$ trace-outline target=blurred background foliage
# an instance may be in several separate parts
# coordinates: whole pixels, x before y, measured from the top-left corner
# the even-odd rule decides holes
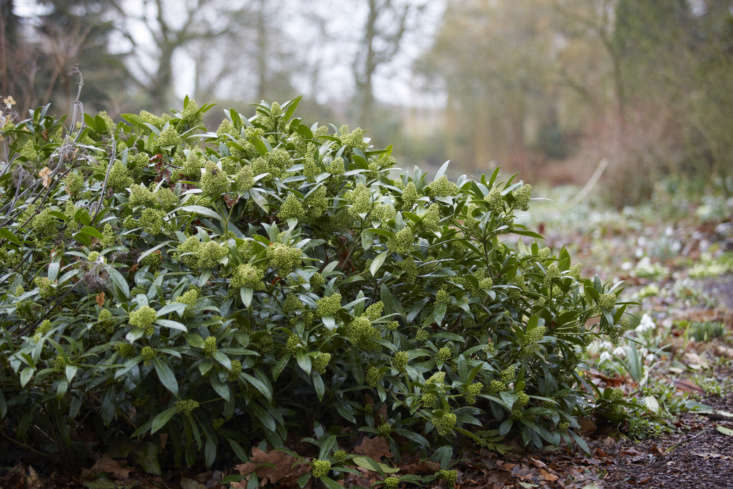
[[[0,96],[14,98],[1,109],[25,116],[27,109],[52,100],[56,112],[69,113],[77,90],[73,68],[79,65],[85,80],[82,98],[87,111],[106,110],[112,115],[146,109],[156,111],[179,105],[184,95],[242,109],[262,99],[281,100],[304,94],[301,112],[307,120],[348,121],[373,133],[377,145],[393,144],[401,166],[434,168],[451,158],[454,170],[476,174],[497,165],[531,182],[583,184],[604,159],[608,164],[602,186],[610,203],[620,207],[649,199],[658,183],[672,177],[699,196],[714,186],[728,197],[733,189],[733,0],[357,0],[300,2],[295,0],[0,0]],[[211,110],[212,126],[224,115]]]

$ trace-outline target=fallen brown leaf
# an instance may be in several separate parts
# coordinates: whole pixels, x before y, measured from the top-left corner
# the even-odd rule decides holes
[[[419,475],[432,474],[436,472],[440,469],[440,465],[435,462],[426,460],[415,463],[407,464],[400,466],[400,471],[405,474],[415,474]]]
[[[116,460],[106,455],[98,459],[94,465],[85,472],[85,477],[90,478],[97,476],[103,473],[110,474],[116,479],[121,480],[125,480],[129,478],[129,474],[134,470],[130,467],[124,466]]]
[[[309,463],[309,459],[298,459],[284,452],[277,450],[273,450],[266,452],[254,446],[252,452],[252,456],[248,463],[236,465],[235,468],[241,475],[248,476],[253,473],[257,475],[261,486],[272,484],[290,485],[295,483],[300,476],[306,473],[310,470]],[[235,487],[243,489],[247,486],[247,479],[231,485]]]
[[[354,448],[354,452],[360,455],[364,455],[378,461],[383,457],[391,458],[392,456],[387,440],[381,437],[377,437],[371,438],[365,437],[359,445]]]
[[[553,474],[548,471],[544,469],[541,468],[539,469],[542,479],[549,482],[553,482],[559,479],[558,475]]]

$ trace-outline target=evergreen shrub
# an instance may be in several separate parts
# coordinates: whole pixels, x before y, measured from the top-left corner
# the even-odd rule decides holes
[[[427,455],[462,441],[497,449],[508,435],[535,447],[578,440],[576,416],[585,406],[578,370],[583,348],[598,334],[615,334],[626,306],[617,302],[618,288],[581,277],[564,249],[557,254],[537,243],[541,237],[514,222],[513,211],[529,207],[531,186],[490,175],[449,181],[445,164],[432,179],[416,168],[411,174],[397,170],[389,149],[375,150],[359,129],[305,123],[293,115],[298,101],[258,106],[250,119],[232,110],[214,133],[200,123],[206,109],[187,99],[182,111],[159,116],[144,112],[124,115],[116,124],[104,112],[68,129],[42,109],[0,132],[9,158],[0,168],[0,412],[7,435],[45,451],[65,451],[93,437],[102,444],[134,437],[160,445],[159,434],[166,433],[169,458],[179,464],[212,463],[220,456],[246,457],[251,447],[264,440],[275,448],[314,431],[333,436],[318,458],[339,464],[363,433],[388,439],[392,454],[415,452]]]

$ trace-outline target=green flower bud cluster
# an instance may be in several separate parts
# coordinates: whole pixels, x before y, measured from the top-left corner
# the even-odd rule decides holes
[[[36,329],[36,333],[43,335],[49,332],[51,328],[52,324],[50,320],[46,319],[45,321],[44,319]]]
[[[448,292],[444,289],[441,289],[437,291],[435,298],[437,304],[447,304],[449,303],[451,298]]]
[[[362,346],[362,347],[371,345],[372,343],[379,335],[378,331],[376,330],[367,316],[358,316],[351,321],[346,327],[346,336],[355,344]]]
[[[299,309],[301,309],[303,304],[298,295],[294,294],[288,294],[283,302],[282,307],[283,312],[287,314],[293,313]]]
[[[364,184],[358,184],[354,190],[347,192],[345,195],[346,200],[352,204],[348,211],[351,216],[356,218],[361,214],[366,214],[372,209],[371,192]]]
[[[386,489],[398,489],[399,486],[400,478],[392,476],[385,478],[383,482]]]
[[[416,333],[415,340],[420,343],[428,341],[428,340],[430,336],[428,331],[424,329],[419,329]]]
[[[164,148],[172,147],[177,145],[181,143],[182,141],[181,137],[176,130],[172,125],[168,125],[158,134],[156,143],[157,147]]]
[[[99,311],[97,320],[97,324],[106,331],[110,332],[115,323],[114,315],[108,309],[104,308]]]
[[[238,289],[243,287],[258,290],[263,290],[265,287],[263,281],[264,272],[260,269],[250,264],[242,264],[236,268],[230,280],[230,286],[235,289]]]
[[[486,290],[490,289],[493,285],[493,281],[491,278],[487,277],[480,280],[479,281],[479,288],[483,290]]]
[[[297,353],[301,348],[301,343],[299,337],[293,334],[291,334],[288,338],[286,342],[286,351],[291,354]]]
[[[312,218],[317,218],[323,215],[328,210],[329,204],[327,194],[327,188],[324,186],[320,186],[312,193],[307,197],[306,202],[308,209],[308,215]]]
[[[488,390],[491,394],[496,394],[507,390],[507,386],[505,382],[498,380],[492,380],[490,383]]]
[[[405,187],[402,192],[401,199],[402,197],[402,210],[410,210],[418,199],[419,197],[415,184],[413,182],[409,182]]]
[[[228,378],[232,381],[236,380],[241,372],[242,368],[242,363],[238,360],[232,360],[231,363],[231,369],[230,367]]]
[[[216,352],[218,348],[217,347],[217,340],[215,336],[208,336],[204,341],[204,346],[203,348],[205,353],[210,355]]]
[[[55,289],[54,285],[51,280],[46,277],[36,277],[34,280],[34,284],[38,287],[41,298],[46,299],[51,297],[54,295]]]
[[[515,380],[516,376],[516,372],[517,368],[516,365],[512,365],[504,369],[501,373],[501,381],[507,384]]]
[[[198,250],[198,267],[203,269],[214,268],[218,263],[222,259],[228,254],[228,248],[219,244],[217,241],[209,241],[208,242],[201,244]]]
[[[179,244],[177,248],[179,260],[190,268],[198,268],[198,253],[201,246],[201,243],[198,238],[194,236],[189,236],[183,243]]]
[[[312,462],[312,468],[311,472],[313,477],[317,478],[321,478],[327,476],[331,469],[331,461],[318,459]]]
[[[195,151],[189,151],[180,170],[181,174],[190,179],[198,180],[201,175],[201,169],[203,168],[205,159],[201,154]]]
[[[441,386],[444,384],[445,380],[446,373],[443,371],[439,371],[437,372],[436,372],[430,377],[426,380],[426,384],[429,385]]]
[[[161,126],[164,122],[163,118],[157,116],[145,110],[144,110],[139,113],[140,118],[143,122],[148,123],[155,126]]]
[[[331,295],[320,299],[316,302],[316,311],[319,317],[334,317],[341,309],[341,303],[342,297],[340,293],[335,293]]]
[[[377,427],[377,431],[378,435],[383,437],[387,437],[391,434],[392,430],[392,426],[388,423],[387,424],[386,422],[381,424]]]
[[[176,194],[169,188],[165,187],[161,187],[156,191],[154,195],[157,205],[162,209],[169,211],[175,208],[178,204],[178,198]]]
[[[437,356],[438,362],[443,363],[449,360],[452,356],[452,352],[450,348],[446,346],[441,348],[437,351]]]
[[[157,268],[160,264],[162,260],[162,255],[160,250],[156,250],[151,253],[147,255],[140,261],[143,266],[147,266],[153,269]]]
[[[494,187],[484,199],[488,202],[490,211],[496,214],[501,213],[504,209],[504,201],[500,191]]]
[[[380,382],[384,374],[384,372],[380,368],[373,366],[368,368],[366,375],[366,382],[369,387],[375,388]]]
[[[522,408],[526,406],[529,403],[530,399],[529,395],[522,391],[521,391],[517,393],[517,399],[515,402],[515,406]]]
[[[77,171],[73,171],[67,175],[64,180],[64,184],[66,191],[70,196],[75,197],[80,193],[84,186],[84,180],[81,174]]]
[[[423,215],[422,222],[426,229],[435,231],[439,228],[440,214],[440,205],[433,203],[428,208],[425,214]]]
[[[390,204],[379,204],[374,207],[372,213],[373,219],[377,221],[382,224],[387,224],[390,220],[394,219],[396,215],[396,211],[394,207]]]
[[[337,464],[341,464],[347,460],[348,456],[347,452],[341,449],[339,449],[334,452],[332,456],[333,461]]]
[[[474,404],[476,401],[476,397],[483,391],[484,385],[480,382],[474,382],[466,387],[465,396],[466,402],[469,404]]]
[[[108,187],[115,191],[121,191],[131,186],[134,180],[129,174],[128,169],[120,160],[116,160],[113,164],[109,172],[108,183]]]
[[[570,426],[569,422],[565,421],[561,422],[557,425],[558,429],[558,430],[563,432],[568,430]]]
[[[54,363],[54,368],[58,370],[63,370],[68,364],[67,360],[65,359],[63,355],[60,354],[56,356]]]
[[[405,227],[397,232],[394,237],[389,239],[387,245],[388,249],[393,252],[403,254],[408,254],[412,250],[414,239],[412,230],[408,227]]]
[[[272,267],[277,270],[283,275],[287,275],[300,265],[302,258],[302,251],[298,248],[288,246],[280,243],[276,243],[267,250],[267,256]]]
[[[457,418],[454,413],[445,413],[441,415],[433,417],[432,422],[436,429],[439,435],[446,436],[452,433],[454,428],[456,424]]]
[[[407,352],[403,351],[399,351],[394,354],[392,361],[392,366],[397,370],[401,372],[405,372],[409,360],[409,356]]]
[[[390,321],[387,325],[387,329],[390,331],[396,331],[399,329],[400,325],[399,321],[393,320],[394,321]]]
[[[213,162],[208,162],[205,166],[200,180],[200,184],[203,195],[218,199],[229,191],[229,182],[225,173]]]
[[[176,411],[180,413],[189,414],[200,406],[199,402],[195,400],[191,399],[186,399],[184,400],[180,400],[176,401],[175,405]]]
[[[295,218],[301,220],[305,217],[306,212],[298,197],[294,193],[290,192],[281,205],[278,217],[282,220],[286,220],[291,218]]]
[[[197,302],[199,297],[199,293],[197,289],[193,288],[187,291],[176,298],[175,301],[179,303],[185,304],[188,306],[193,306]]]
[[[145,186],[140,184],[134,184],[129,187],[130,196],[129,199],[129,206],[137,206],[154,207],[156,203],[155,194]]]
[[[516,202],[517,207],[522,210],[527,210],[529,207],[529,203],[531,195],[532,189],[532,185],[526,184],[514,191],[513,195]]]
[[[418,271],[416,262],[410,257],[397,263],[404,275],[405,282],[409,284],[414,284],[417,278]]]
[[[546,326],[538,326],[526,332],[525,339],[525,343],[529,345],[536,343],[543,338],[546,331]]]
[[[240,169],[236,175],[234,185],[234,190],[241,193],[247,192],[255,185],[254,178],[254,173],[252,167],[247,164]]]
[[[325,279],[321,273],[317,272],[310,277],[309,283],[312,291],[313,290],[317,290],[321,288],[325,283]]]
[[[164,219],[166,214],[165,211],[149,208],[145,208],[142,212],[139,223],[143,230],[149,234],[154,235],[160,234],[163,230],[165,224]]]
[[[323,352],[317,352],[312,359],[312,363],[313,367],[317,372],[321,374],[325,373],[327,367],[330,362],[331,358],[331,354]]]
[[[343,158],[337,157],[328,164],[326,169],[330,173],[335,176],[342,176],[345,172],[345,164]]]
[[[56,232],[57,219],[52,213],[52,208],[46,208],[41,211],[32,218],[30,225],[34,232],[41,236],[49,236]]]
[[[367,307],[365,313],[369,320],[375,321],[381,317],[384,309],[384,305],[382,301],[379,301]]]
[[[216,131],[217,136],[221,137],[227,134],[235,135],[235,130],[234,126],[229,118],[224,118],[219,125]]]
[[[119,342],[115,344],[115,348],[118,354],[119,355],[124,358],[130,358],[134,353],[134,349],[133,345],[125,342]]]
[[[457,481],[457,470],[440,470],[438,473],[438,477],[446,481],[449,485],[449,487],[454,487]]]
[[[321,173],[318,163],[316,161],[314,154],[315,148],[310,142],[306,151],[306,155],[304,159],[304,164],[303,173],[310,182],[315,181],[316,176]]]
[[[420,400],[423,406],[429,408],[433,408],[437,407],[438,403],[438,398],[435,393],[429,392],[423,392],[421,396]]]
[[[436,197],[446,197],[456,195],[458,191],[458,187],[454,183],[450,181],[444,176],[443,176],[436,180],[426,187],[430,194]]]
[[[36,149],[34,143],[32,139],[28,139],[26,143],[24,144],[19,152],[19,156],[29,161],[39,161],[39,154]]]
[[[347,133],[348,127],[342,126],[339,131],[340,132],[339,136],[343,144],[347,146],[350,146],[364,150],[368,148],[369,144],[364,138],[364,130],[358,127],[349,133]]]
[[[144,361],[148,362],[152,360],[156,355],[156,354],[155,350],[151,347],[150,346],[146,346],[142,348],[141,352],[141,356]]]
[[[111,247],[115,243],[117,239],[117,235],[114,230],[111,224],[107,223],[104,227],[102,233],[102,238],[99,243],[104,247]]]
[[[142,306],[129,314],[129,323],[134,327],[144,330],[145,334],[149,336],[153,333],[154,329],[153,325],[157,318],[155,309],[148,306]]]
[[[615,307],[616,301],[616,296],[613,294],[601,294],[598,300],[598,304],[601,309],[605,311],[610,311]]]

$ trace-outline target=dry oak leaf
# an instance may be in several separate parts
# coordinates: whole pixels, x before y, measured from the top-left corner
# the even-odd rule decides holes
[[[432,474],[440,470],[440,465],[436,462],[426,460],[414,463],[402,465],[400,467],[400,472],[407,474],[412,474],[423,475]]]
[[[354,448],[354,452],[358,454],[367,456],[377,461],[381,460],[381,457],[391,458],[392,456],[387,440],[381,437],[377,437],[371,438],[365,437],[359,445]]]
[[[279,450],[273,450],[266,452],[254,446],[249,462],[235,466],[235,468],[242,476],[247,476],[253,473],[257,475],[260,481],[260,485],[264,486],[268,484],[280,484],[284,486],[289,486],[295,483],[300,476],[308,472],[310,469],[309,459],[299,459]],[[236,487],[246,488],[246,481],[241,481]]]
[[[96,476],[100,474],[105,473],[112,475],[116,480],[125,480],[129,478],[129,474],[133,471],[133,469],[122,465],[116,460],[106,455],[98,459],[94,465],[89,469],[85,471],[85,476]]]
[[[557,481],[559,477],[557,475],[553,474],[548,471],[544,469],[541,468],[539,469],[542,479],[546,481],[552,482]]]
[[[44,168],[39,171],[38,176],[41,177],[42,181],[42,185],[47,189],[50,185],[51,181],[51,177],[50,176],[52,172],[51,169],[46,166]]]

